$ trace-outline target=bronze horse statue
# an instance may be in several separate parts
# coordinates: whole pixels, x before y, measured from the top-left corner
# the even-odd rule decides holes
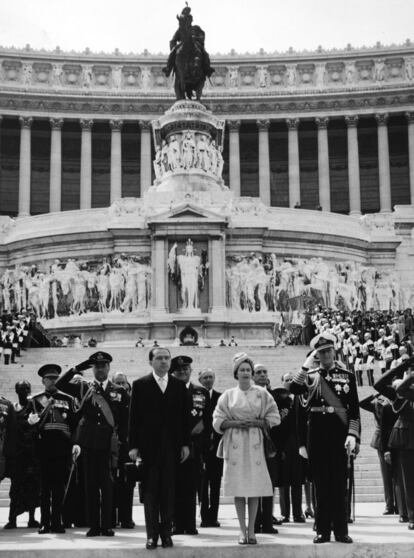
[[[167,77],[173,70],[175,74],[175,80],[174,87],[177,100],[191,99],[195,93],[196,100],[200,100],[206,77],[210,77],[214,71],[210,65],[210,60],[208,54],[204,48],[205,33],[198,25],[192,25],[192,20],[191,9],[186,5],[180,16],[176,16],[179,22],[179,27],[170,42],[170,47],[171,51],[167,64],[163,71]]]
[[[203,66],[203,54],[198,45],[194,37],[194,30],[201,29],[197,26],[187,26],[184,22],[180,22],[180,33],[182,40],[176,51],[175,64],[175,80],[174,87],[177,100],[181,100],[186,98],[191,99],[194,91],[197,100],[200,100],[206,77]]]

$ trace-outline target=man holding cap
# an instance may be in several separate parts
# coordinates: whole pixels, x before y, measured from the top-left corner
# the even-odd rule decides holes
[[[197,535],[196,522],[196,497],[205,463],[206,453],[208,448],[211,429],[208,416],[209,398],[208,393],[205,388],[191,383],[190,379],[192,371],[192,358],[185,355],[180,355],[171,360],[170,374],[186,384],[189,410],[190,414],[189,418],[191,435],[190,457],[179,466],[177,477],[174,522],[175,526],[174,534],[180,534]]]
[[[200,527],[220,527],[218,520],[219,501],[221,481],[223,470],[223,460],[217,457],[217,450],[222,436],[213,430],[212,425],[212,416],[221,393],[213,389],[215,381],[215,374],[211,368],[204,368],[199,373],[199,383],[207,390],[209,398],[208,413],[208,419],[210,430],[210,437],[206,456],[205,469],[203,477],[200,484],[200,507],[201,523]]]
[[[65,485],[70,467],[71,453],[75,460],[80,453],[80,446],[72,444],[73,435],[75,428],[75,406],[73,397],[59,391],[55,385],[62,368],[56,364],[46,364],[37,371],[46,390],[29,398],[29,405],[33,408],[27,419],[29,424],[36,428],[38,434],[37,447],[40,463],[41,485],[41,522],[39,534],[54,533],[64,533],[65,529],[62,522],[62,513]]]
[[[353,543],[352,539],[348,536],[347,513],[347,453],[353,452],[360,437],[360,420],[358,396],[355,377],[340,364],[334,360],[336,337],[324,332],[312,339],[310,346],[313,351],[306,359],[300,372],[295,375],[290,385],[291,392],[300,395],[301,402],[307,417],[299,431],[300,447],[299,451],[303,458],[309,458],[311,473],[315,488],[316,504],[316,536],[313,543],[329,542],[333,530],[336,542]],[[314,359],[319,356],[319,363]]]
[[[128,406],[129,400],[125,390],[108,379],[112,358],[110,354],[102,351],[98,351],[85,361],[63,374],[56,383],[56,387],[80,400],[80,407],[78,411],[80,418],[77,434],[77,440],[82,449],[84,456],[85,480],[85,487],[87,503],[87,519],[90,529],[85,536],[113,536],[112,523],[112,509],[113,487],[112,471],[117,467],[118,452],[120,444],[126,444],[128,420]],[[76,383],[71,382],[75,374],[92,367],[94,379],[91,383],[81,380]]]

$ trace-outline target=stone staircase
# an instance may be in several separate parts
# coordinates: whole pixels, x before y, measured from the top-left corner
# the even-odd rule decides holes
[[[148,348],[135,348],[132,344],[123,346],[106,344],[97,349],[83,348],[33,348],[23,354],[16,364],[7,366],[0,362],[0,393],[12,401],[16,400],[14,385],[18,380],[25,379],[31,382],[33,394],[42,389],[41,378],[36,374],[41,365],[48,363],[58,363],[64,370],[88,358],[88,356],[100,348],[110,353],[113,358],[111,372],[124,372],[130,381],[148,372]],[[240,346],[236,347],[214,347],[210,348],[192,347],[171,347],[172,356],[183,354],[193,357],[193,381],[197,382],[198,370],[209,365],[216,373],[216,389],[222,391],[235,385],[232,372],[231,360],[233,355],[241,351],[247,352],[254,362],[264,364],[268,369],[272,387],[280,386],[280,378],[284,373],[297,370],[308,351],[307,347],[298,346],[280,347]],[[362,428],[362,440],[360,453],[355,463],[356,502],[383,502],[383,492],[381,475],[376,451],[369,446],[374,428],[373,414],[361,410]],[[7,479],[0,484],[0,507],[8,506],[9,481]],[[358,390],[361,399],[372,392],[372,388],[364,386]],[[86,377],[91,377],[91,372],[87,370]]]

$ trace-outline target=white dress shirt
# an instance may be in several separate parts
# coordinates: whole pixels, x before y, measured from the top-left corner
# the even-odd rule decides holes
[[[157,384],[160,388],[163,393],[164,393],[167,387],[168,383],[168,374],[167,374],[163,376],[159,376],[153,371],[152,373],[155,380]]]

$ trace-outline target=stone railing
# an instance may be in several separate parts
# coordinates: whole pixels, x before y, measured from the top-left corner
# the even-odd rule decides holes
[[[227,96],[253,92],[264,95],[300,92],[311,90],[321,93],[325,91],[381,89],[414,85],[414,46],[409,42],[401,46],[384,47],[380,45],[370,48],[334,50],[296,53],[293,49],[283,54],[268,54],[263,52],[253,55],[239,55],[235,53],[212,56],[212,62],[215,72],[206,86],[207,94],[213,96]],[[91,91],[119,95],[172,94],[171,80],[166,78],[161,70],[166,60],[166,55],[134,54],[124,55],[117,52],[113,54],[63,53],[58,49],[52,52],[32,51],[29,47],[23,50],[0,48],[0,90],[17,89],[27,92],[32,91],[51,90],[57,94],[72,93],[81,94]]]

